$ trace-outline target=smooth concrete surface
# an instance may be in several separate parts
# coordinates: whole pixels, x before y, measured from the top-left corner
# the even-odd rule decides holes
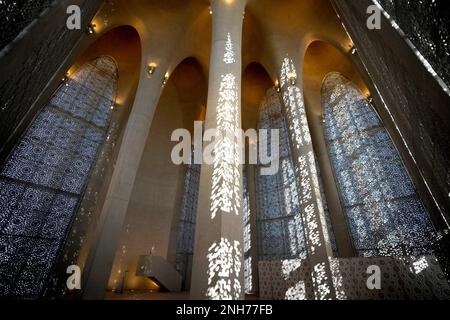
[[[179,223],[181,211],[181,201],[184,184],[185,167],[174,164],[171,159],[172,148],[179,142],[171,142],[170,138],[173,131],[179,128],[184,128],[193,134],[193,126],[206,102],[206,82],[201,67],[197,61],[191,58],[183,61],[175,70],[164,89],[156,110],[153,123],[148,136],[139,166],[137,176],[132,191],[124,225],[116,252],[108,287],[112,290],[122,286],[123,272],[136,269],[137,259],[140,255],[152,253],[163,257],[174,266]],[[132,272],[128,274],[125,287],[131,289],[148,289],[149,282],[141,278],[136,278]]]
[[[232,186],[226,184],[225,179],[214,165],[203,163],[201,171],[192,272],[190,297],[194,299],[244,299],[244,273],[242,200],[237,204],[238,198],[242,199],[242,166],[231,163]],[[232,129],[241,129],[241,86],[242,60],[241,56],[242,28],[245,0],[211,0],[213,24],[207,107],[205,125],[205,129],[215,128],[226,134],[228,129],[220,126],[224,111],[220,111],[221,101],[232,98],[229,111],[232,115]],[[224,195],[213,188],[227,188],[227,192],[233,192],[233,196],[230,200],[232,208],[227,213],[223,208]],[[234,78],[233,87],[228,88],[226,82],[223,88],[226,75]],[[233,253],[234,259],[224,261],[230,249]],[[232,53],[233,61],[227,61],[225,57],[226,53]],[[212,215],[212,208],[218,204],[218,209],[216,215]],[[230,283],[222,291],[220,281]],[[212,181],[217,178],[218,185],[214,186]],[[229,275],[223,278],[216,273]],[[227,48],[227,43],[233,46]],[[234,116],[239,122],[235,123]],[[212,266],[217,263],[217,268]]]
[[[175,270],[173,266],[166,261],[163,257],[150,255],[140,256],[138,260],[136,272],[136,276],[149,278],[161,285],[166,289],[172,292],[180,292],[181,288],[182,278],[180,274]]]

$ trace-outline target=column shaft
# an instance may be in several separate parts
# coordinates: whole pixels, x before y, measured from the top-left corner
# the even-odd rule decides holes
[[[83,276],[83,299],[103,299],[106,291],[119,239],[127,211],[136,175],[145,146],[152,121],[153,115],[156,108],[162,91],[161,82],[155,80],[163,77],[161,68],[159,72],[153,76],[151,84],[146,77],[146,66],[143,66],[142,74],[134,104],[122,140],[118,157],[102,210],[100,220],[94,236],[93,244]]]
[[[242,151],[237,145],[237,139],[230,135],[241,126],[241,46],[244,0],[211,0],[213,15],[213,33],[205,130],[214,129],[223,136],[208,144],[204,142],[204,150],[210,147],[214,148],[213,162],[203,162],[201,172],[192,274],[191,289],[191,299],[244,299],[243,215],[242,211],[242,166],[240,162]]]
[[[286,122],[290,138],[292,155],[300,197],[300,207],[303,217],[308,255],[308,260],[311,270],[311,274],[315,298],[318,300],[335,299],[335,293],[329,259],[333,255],[328,234],[320,192],[314,152],[305,110],[302,91],[296,83],[297,75],[295,67],[291,59],[285,58],[282,65],[281,76],[281,91]]]

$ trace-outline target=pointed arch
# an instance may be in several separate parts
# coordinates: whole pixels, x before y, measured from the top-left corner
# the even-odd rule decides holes
[[[420,199],[389,134],[372,106],[360,90],[349,80],[337,72],[331,72],[325,78],[321,89],[325,138],[334,175],[344,212],[347,218],[355,250],[361,256],[398,255],[414,255],[426,254],[434,229],[427,212]]]
[[[85,63],[64,81],[56,91],[48,104],[39,112],[9,156],[0,172],[0,206],[2,210],[0,217],[0,256],[2,272],[0,279],[0,296],[40,296],[47,280],[67,237],[67,233],[76,214],[101,146],[106,140],[117,88],[117,66],[110,57],[101,56]]]

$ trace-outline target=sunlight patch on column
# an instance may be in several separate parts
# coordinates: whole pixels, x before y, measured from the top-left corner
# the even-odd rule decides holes
[[[222,241],[213,243],[208,250],[207,258],[208,260],[208,282],[207,297],[214,300],[225,300],[240,299],[242,289],[239,279],[239,275],[241,271],[241,259],[242,255],[239,241],[234,241],[232,245],[229,239],[221,238]]]

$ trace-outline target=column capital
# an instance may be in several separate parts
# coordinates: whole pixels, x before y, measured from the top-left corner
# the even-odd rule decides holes
[[[232,12],[236,10],[239,10],[243,12],[245,8],[247,1],[248,0],[210,0],[211,7],[214,14],[214,10],[218,9],[220,10],[224,10]]]

